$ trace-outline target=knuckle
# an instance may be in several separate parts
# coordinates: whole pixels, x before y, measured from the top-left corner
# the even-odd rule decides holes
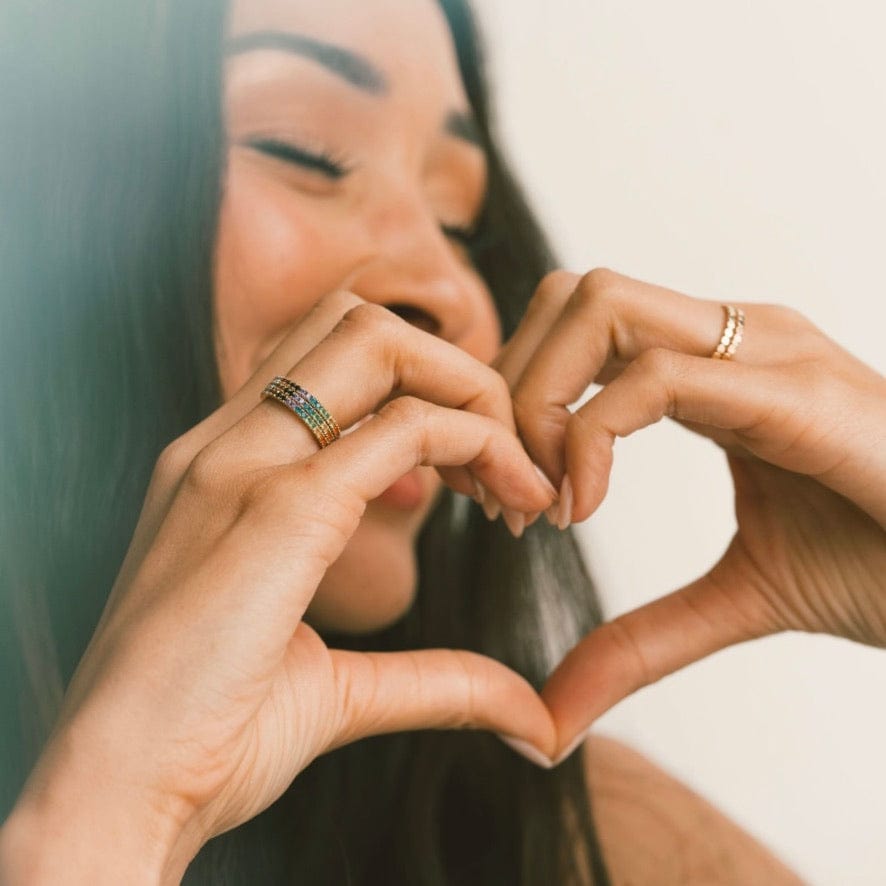
[[[486,662],[480,657],[470,651],[453,649],[449,651],[453,673],[459,674],[461,702],[451,714],[447,725],[453,728],[467,728],[477,723],[483,700],[489,695],[489,679],[486,669]]]
[[[154,465],[151,481],[164,486],[175,484],[185,473],[192,460],[192,453],[184,437],[179,437],[167,444],[160,453]]]
[[[363,302],[348,309],[343,316],[340,325],[356,330],[360,333],[367,333],[376,335],[392,327],[399,318],[386,308],[379,304],[368,302]]]
[[[601,630],[605,630],[608,639],[619,652],[619,658],[625,669],[625,673],[632,677],[632,690],[649,685],[659,678],[658,671],[646,656],[643,645],[636,636],[632,628],[632,622],[622,615],[601,626]]]
[[[364,356],[374,355],[381,358],[386,365],[395,364],[398,358],[397,348],[402,338],[404,321],[399,317],[380,304],[365,302],[349,309],[337,324],[332,334],[336,336],[345,335],[364,351]]]
[[[194,493],[202,497],[209,496],[216,497],[228,490],[231,485],[229,467],[222,455],[220,446],[214,441],[198,451],[188,465],[184,473],[182,482],[184,490]]]
[[[606,267],[596,267],[586,272],[582,277],[582,283],[587,286],[594,289],[602,290],[611,286],[618,280],[619,276],[614,270]]]
[[[334,732],[338,735],[348,735],[356,734],[362,724],[363,713],[367,708],[373,711],[377,706],[377,695],[378,679],[376,662],[373,656],[368,656],[368,662],[373,675],[371,679],[358,680],[352,668],[335,669],[334,678],[334,695],[337,700],[336,722]]]
[[[423,460],[427,447],[426,429],[431,405],[419,398],[409,395],[404,395],[395,398],[384,405],[378,413],[378,418],[390,423],[396,430],[401,440],[401,445],[408,449],[417,464]]]
[[[561,269],[557,269],[549,272],[542,278],[535,291],[527,309],[533,311],[550,307],[560,307],[566,302],[578,283],[580,278],[577,274]]]
[[[605,298],[611,295],[614,288],[614,284],[618,275],[607,268],[599,267],[586,272],[579,280],[572,297],[578,306],[582,308],[589,308],[596,305]]]
[[[783,305],[772,305],[771,308],[779,313],[783,322],[789,329],[798,331],[816,328],[805,314],[799,310],[791,306]]]
[[[512,404],[515,425],[521,437],[525,440],[541,441],[547,439],[549,434],[557,434],[562,432],[569,420],[571,414],[568,409],[557,404],[537,399],[531,399],[527,393],[517,393],[514,398]]]
[[[423,425],[427,417],[428,411],[428,404],[419,398],[411,395],[402,395],[391,400],[383,406],[379,412],[379,416],[400,426],[412,427]]]
[[[335,314],[343,315],[349,311],[367,302],[364,299],[349,290],[341,289],[337,289],[323,295],[317,303],[318,307]]]
[[[755,303],[746,309],[749,323],[768,329],[782,337],[788,342],[791,358],[815,358],[821,356],[828,349],[829,341],[822,331],[806,315],[796,308],[782,304],[764,303]]]
[[[793,350],[802,357],[813,358],[820,357],[829,351],[831,343],[818,326],[811,321],[802,311],[789,306],[780,305],[774,306],[778,313],[783,327],[790,338]]]
[[[633,362],[634,371],[653,376],[670,376],[675,372],[678,356],[675,352],[663,347],[653,347],[641,352]]]

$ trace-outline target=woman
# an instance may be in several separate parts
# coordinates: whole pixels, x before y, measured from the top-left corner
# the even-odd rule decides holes
[[[229,9],[94,7],[99,45],[70,46],[62,21],[11,21],[4,83],[30,76],[1,131],[18,139],[3,173],[15,223],[4,230],[10,320],[4,327],[4,485],[4,582],[16,628],[6,648],[18,701],[33,706],[14,754],[25,770],[11,776],[0,854],[8,876],[78,881],[515,883],[608,882],[604,854],[615,878],[665,882],[704,871],[709,844],[738,881],[795,882],[779,862],[695,797],[620,745],[592,739],[572,755],[595,717],[630,691],[727,644],[785,629],[819,630],[883,646],[884,467],[861,441],[883,433],[883,380],[791,311],[746,303],[746,341],[737,310],[715,361],[722,307],[607,272],[548,275],[525,307],[550,259],[492,144],[467,14],[459,4],[390,0],[302,3],[235,0]],[[612,441],[668,413],[726,447],[736,484],[739,533],[720,565],[689,588],[590,632],[545,683],[558,661],[601,617],[565,526],[590,515],[604,494]],[[303,384],[349,433],[308,428],[310,413],[283,382],[263,396],[276,375]],[[657,835],[617,795],[653,786],[670,819]],[[607,387],[571,420],[566,408],[595,377]],[[585,784],[586,764],[604,846],[597,845]],[[45,150],[45,108],[52,108],[56,144]],[[475,496],[484,507],[466,511],[453,491]],[[495,731],[540,768],[514,755],[486,731]],[[493,520],[501,507],[513,539]],[[414,731],[462,726],[486,732]]]

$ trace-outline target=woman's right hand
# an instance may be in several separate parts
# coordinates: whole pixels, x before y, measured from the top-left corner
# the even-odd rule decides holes
[[[558,739],[549,712],[529,683],[500,663],[469,651],[442,650],[366,653],[330,649],[302,618],[318,585],[357,527],[367,503],[416,465],[435,465],[452,488],[473,495],[472,474],[503,504],[527,513],[546,509],[553,501],[515,433],[508,385],[498,373],[460,349],[349,293],[336,293],[324,299],[295,326],[238,393],[201,423],[166,448],[156,464],[136,531],[100,621],[69,686],[56,727],[18,802],[48,797],[63,784],[89,784],[89,794],[115,826],[132,819],[144,831],[162,835],[164,879],[176,882],[203,842],[250,819],[273,803],[304,767],[320,754],[366,735],[423,728],[484,728],[515,737],[551,755]],[[314,393],[345,428],[377,410],[374,416],[321,451],[307,427],[279,403],[259,399],[262,388],[276,374],[289,376]]]

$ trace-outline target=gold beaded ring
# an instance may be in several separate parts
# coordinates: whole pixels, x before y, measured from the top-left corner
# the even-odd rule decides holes
[[[276,375],[266,386],[261,394],[262,398],[271,397],[286,406],[308,426],[321,448],[325,448],[341,436],[341,430],[337,422],[312,394],[286,377]]]
[[[745,314],[742,309],[731,305],[722,305],[727,314],[727,319],[718,346],[710,356],[714,359],[731,360],[742,340],[745,322]]]

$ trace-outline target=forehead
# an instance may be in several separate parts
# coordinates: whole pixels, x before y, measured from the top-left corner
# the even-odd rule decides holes
[[[455,49],[447,22],[436,0],[232,0],[226,36],[232,38],[255,32],[273,31],[296,34],[349,49],[363,56],[384,74],[394,98],[412,92],[429,101],[436,96],[448,105],[465,108],[467,102],[458,71]]]

